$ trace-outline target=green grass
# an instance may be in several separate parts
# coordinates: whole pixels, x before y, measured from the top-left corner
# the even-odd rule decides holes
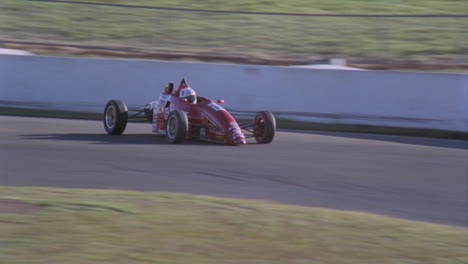
[[[468,18],[368,18],[300,17],[199,13],[78,5],[10,0],[0,2],[0,39],[31,40],[63,42],[78,44],[94,44],[133,47],[148,50],[181,50],[201,53],[264,57],[313,59],[332,56],[364,59],[426,61],[464,61],[468,52],[468,31],[466,26]],[[342,1],[337,0],[321,1],[316,0],[264,1],[245,0],[241,1],[190,1],[186,0],[168,1],[140,1],[116,0],[111,3],[189,8],[253,11],[315,13],[366,14],[453,14],[468,13],[468,2],[460,0],[421,0],[405,1],[401,0],[385,1],[356,0]],[[90,0],[94,2],[109,2],[105,1]]]
[[[217,198],[184,194],[177,194],[106,190],[0,187],[0,201],[13,200],[36,206],[35,210],[9,212],[0,206],[0,263],[167,263],[303,263],[368,263],[455,264],[468,262],[466,251],[468,245],[466,228],[423,223],[356,212],[293,206],[270,202]]]

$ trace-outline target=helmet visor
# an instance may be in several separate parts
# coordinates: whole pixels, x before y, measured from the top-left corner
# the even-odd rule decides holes
[[[196,101],[196,96],[195,95],[191,95],[184,98],[188,99],[187,100],[187,102],[191,103],[195,103]]]

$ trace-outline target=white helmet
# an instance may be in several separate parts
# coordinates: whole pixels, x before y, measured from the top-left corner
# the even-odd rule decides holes
[[[183,88],[180,92],[180,97],[183,98],[187,98],[187,102],[194,104],[196,104],[197,100],[197,96],[195,91],[191,88],[189,87],[185,87],[187,88]]]

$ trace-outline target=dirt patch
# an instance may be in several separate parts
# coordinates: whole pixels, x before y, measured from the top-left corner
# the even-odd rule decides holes
[[[8,213],[21,214],[25,214],[37,211],[38,210],[42,207],[41,205],[37,205],[29,203],[22,201],[10,199],[0,199],[0,213]]]

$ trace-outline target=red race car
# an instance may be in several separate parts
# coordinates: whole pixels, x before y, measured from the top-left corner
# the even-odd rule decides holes
[[[145,107],[136,109],[129,109],[123,101],[119,100],[111,100],[106,104],[104,114],[104,127],[107,133],[111,135],[119,135],[123,133],[126,127],[128,119],[139,118],[152,123],[152,132],[166,136],[170,143],[181,143],[188,139],[194,139],[211,142],[233,145],[247,144],[246,138],[255,138],[256,142],[265,144],[272,142],[276,129],[276,121],[274,115],[269,111],[263,111],[257,112],[253,121],[248,123],[238,123],[227,110],[219,105],[225,102],[218,99],[216,103],[205,97],[197,96],[195,91],[183,79],[178,88],[174,89],[173,83],[169,83],[161,94],[158,100],[148,103]],[[134,112],[130,116],[129,112]]]

